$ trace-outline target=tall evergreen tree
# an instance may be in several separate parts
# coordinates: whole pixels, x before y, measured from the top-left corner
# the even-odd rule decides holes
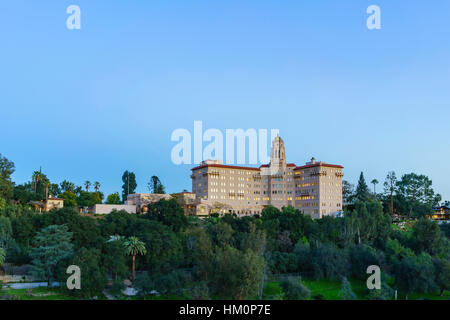
[[[152,176],[149,183],[148,182],[148,187],[151,193],[158,194],[165,194],[165,188],[158,177],[156,176]]]
[[[354,185],[349,182],[345,180],[342,181],[342,186],[343,198],[344,204],[348,204],[352,202],[355,195],[354,186]]]
[[[123,174],[122,179],[123,183],[122,188],[122,199],[124,203],[127,199],[127,196],[134,193],[136,189],[137,185],[136,181],[136,177],[134,173],[127,170]]]
[[[363,202],[367,201],[369,197],[369,190],[364,177],[363,172],[361,172],[360,176],[356,190],[356,199]]]
[[[32,272],[36,277],[45,279],[50,287],[51,281],[55,276],[57,266],[59,262],[71,256],[73,251],[73,246],[71,242],[72,232],[69,232],[66,225],[51,225],[38,232],[34,240],[34,247],[31,253],[32,263],[31,268]]]

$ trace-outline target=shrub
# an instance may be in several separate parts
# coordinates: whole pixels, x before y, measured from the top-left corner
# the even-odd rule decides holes
[[[150,294],[150,293],[154,288],[154,284],[148,273],[149,272],[144,272],[138,276],[135,280],[135,288],[138,290],[138,294],[142,296]]]
[[[287,278],[282,280],[280,284],[281,287],[285,297],[288,300],[305,300],[309,298],[310,296],[310,290],[305,286],[303,284],[300,278],[289,277]]]
[[[116,297],[121,295],[123,290],[125,289],[125,286],[122,280],[116,279],[113,283],[110,290],[111,294]]]
[[[341,289],[339,293],[340,297],[344,300],[357,300],[357,296],[356,295],[352,290],[351,284],[350,283],[345,276],[342,279]]]

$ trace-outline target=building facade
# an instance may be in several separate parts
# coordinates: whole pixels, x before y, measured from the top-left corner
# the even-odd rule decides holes
[[[45,201],[44,211],[48,211],[47,212],[53,209],[60,209],[64,207],[64,199],[61,198],[51,197]]]
[[[443,206],[434,207],[433,210],[433,214],[429,215],[428,217],[434,220],[440,220],[445,221],[450,220],[450,206],[446,205],[441,205]]]
[[[209,160],[204,161],[198,166],[192,169],[192,192],[196,197],[197,201],[207,205],[208,209],[203,211],[207,214],[214,212],[223,213],[235,213],[239,215],[248,215],[259,214],[264,207],[271,205],[280,209],[289,206],[293,206],[305,214],[309,214],[314,218],[320,218],[325,215],[334,215],[342,211],[342,187],[343,167],[339,165],[332,165],[312,159],[303,166],[298,166],[292,163],[287,163],[284,142],[280,137],[276,137],[272,143],[270,164],[259,166],[259,168],[225,165],[219,161]]]
[[[122,204],[118,205],[108,204],[96,204],[88,211],[93,214],[109,214],[113,212],[114,210],[117,211],[125,211],[128,213],[136,213],[136,206],[134,205],[130,205]]]
[[[125,201],[125,205],[131,205],[135,206],[137,214],[138,213],[143,213],[147,211],[147,205],[155,203],[163,199],[168,200],[172,197],[171,196],[167,194],[156,194],[140,193],[136,193],[134,194],[130,194],[127,196],[127,200]]]

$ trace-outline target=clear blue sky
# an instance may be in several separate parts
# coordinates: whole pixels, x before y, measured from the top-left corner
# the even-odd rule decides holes
[[[399,175],[411,172],[425,174],[432,178],[434,189],[450,201],[450,80],[450,1],[370,1],[230,0],[110,1],[90,0],[52,1],[16,0],[2,3],[0,7],[0,96],[1,120],[0,153],[16,163],[15,182],[22,183],[29,180],[33,171],[41,166],[53,183],[67,179],[81,185],[86,180],[101,181],[104,194],[121,191],[121,174],[127,169],[136,172],[139,192],[147,192],[146,184],[151,175],[158,175],[171,193],[191,188],[189,165],[173,165],[169,156],[174,143],[169,140],[172,130],[179,128],[192,129],[194,120],[202,120],[205,128],[278,128],[285,141],[288,161],[302,164],[312,157],[345,166],[345,179],[355,183],[362,170],[368,181],[376,177],[382,183],[387,172],[393,169]],[[381,6],[382,30],[369,31],[366,27],[366,9],[371,3]],[[82,29],[71,31],[66,28],[66,9],[71,3],[81,6]]]

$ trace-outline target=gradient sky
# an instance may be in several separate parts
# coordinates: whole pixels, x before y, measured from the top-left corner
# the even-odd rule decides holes
[[[362,170],[368,182],[376,177],[382,183],[388,171],[395,170],[398,176],[411,172],[425,174],[432,179],[434,189],[450,201],[450,0],[414,1],[227,0],[110,1],[90,0],[52,1],[16,0],[2,3],[0,7],[0,110],[1,118],[0,153],[16,163],[15,182],[22,183],[30,180],[32,172],[41,166],[53,183],[67,179],[81,185],[86,180],[101,182],[103,193],[121,192],[121,174],[127,169],[136,172],[139,192],[147,192],[146,184],[152,175],[158,175],[169,192],[191,190],[190,165],[174,165],[171,161],[171,132],[179,127],[193,131],[193,120],[202,120],[204,128],[278,129],[285,142],[288,161],[303,164],[313,156],[322,161],[344,165],[345,179],[355,183]],[[366,8],[372,4],[381,6],[382,30],[369,31],[366,27]],[[81,6],[81,30],[70,31],[66,27],[66,8],[72,4]]]

